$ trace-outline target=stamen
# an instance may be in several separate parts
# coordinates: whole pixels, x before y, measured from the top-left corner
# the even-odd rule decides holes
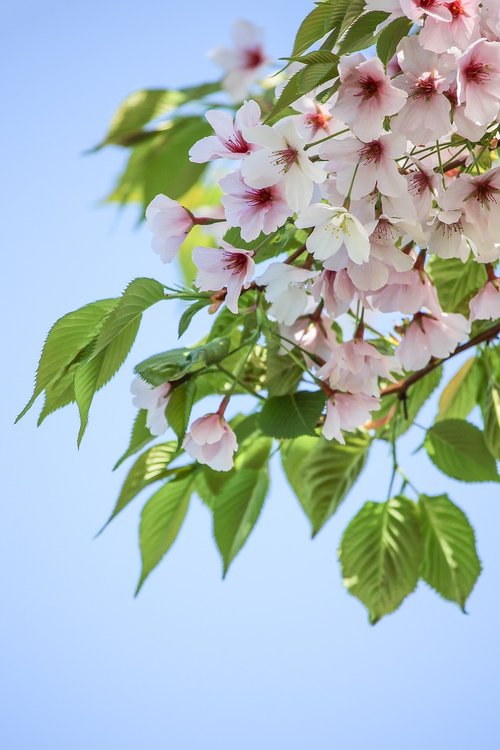
[[[278,151],[273,152],[273,161],[274,165],[279,166],[282,173],[284,174],[289,171],[293,164],[297,162],[298,153],[296,149],[289,147],[289,148]]]

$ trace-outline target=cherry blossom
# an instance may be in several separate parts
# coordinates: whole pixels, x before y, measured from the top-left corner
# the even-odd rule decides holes
[[[452,16],[447,3],[442,0],[399,0],[404,15],[415,22],[421,21],[423,16],[446,22],[451,22]]]
[[[484,320],[488,319],[495,320],[500,318],[500,280],[496,278],[488,281],[484,287],[472,298],[469,304],[470,310],[470,320]]]
[[[424,313],[418,313],[410,324],[401,342],[396,351],[396,355],[405,370],[409,371],[421,369],[428,363],[431,357],[442,358],[449,356],[459,343],[466,339],[470,331],[470,323],[463,315],[456,313],[442,313],[438,315],[432,315]]]
[[[395,379],[391,373],[401,371],[400,364],[394,356],[381,354],[372,344],[356,337],[354,340],[338,345],[332,354],[331,358],[319,369],[317,374],[319,378],[327,380],[332,389],[377,396],[380,392],[378,381],[379,377],[390,380]]]
[[[465,103],[464,115],[478,125],[488,125],[497,117],[500,105],[500,41],[490,42],[481,39],[473,44],[458,60],[457,93],[458,103]]]
[[[251,100],[245,102],[236,113],[234,118],[227,112],[219,110],[210,110],[206,112],[206,117],[215,132],[215,135],[205,137],[195,143],[190,150],[189,157],[192,162],[201,163],[222,158],[237,160],[241,159],[257,149],[255,145],[247,142],[242,134],[244,128],[257,126],[260,121],[260,107],[255,101]]]
[[[396,159],[404,154],[406,149],[406,137],[391,133],[387,133],[367,143],[357,138],[347,138],[340,140],[327,142],[320,149],[320,156],[327,161],[326,165],[328,170],[336,174],[336,181],[337,189],[346,196],[351,189],[350,196],[354,201],[368,195],[376,188],[383,194],[395,197],[401,194],[405,189],[405,178],[399,173]]]
[[[268,61],[263,45],[263,30],[247,21],[239,20],[234,23],[232,33],[234,47],[230,49],[222,47],[214,50],[210,53],[211,59],[218,65],[226,71],[226,75],[222,82],[225,89],[235,101],[243,100],[254,83],[263,73]]]
[[[131,384],[130,390],[133,395],[132,403],[136,408],[147,410],[146,425],[152,435],[157,436],[164,433],[168,429],[168,424],[165,412],[167,405],[171,395],[172,387],[171,383],[167,382],[159,386],[153,386],[143,380],[139,377],[136,377]]]
[[[275,231],[286,222],[293,212],[288,205],[282,183],[259,188],[249,187],[244,181],[240,172],[235,172],[221,179],[219,184],[226,193],[221,199],[222,205],[224,206],[226,219],[230,225],[241,229],[241,236],[244,241],[249,242],[257,238],[261,232],[269,234]]]
[[[345,440],[342,434],[342,430],[350,432],[355,430],[370,418],[371,412],[379,408],[380,403],[378,398],[361,393],[354,394],[337,392],[327,400],[326,416],[322,431],[324,437],[328,440],[335,440],[345,445]]]
[[[238,300],[243,288],[247,288],[255,272],[255,264],[252,258],[253,252],[236,248],[222,241],[222,249],[216,249],[208,247],[197,247],[193,249],[192,259],[198,270],[195,283],[201,291],[215,291],[226,287],[227,291],[225,302],[229,310],[235,314],[238,314]]]
[[[357,294],[357,290],[344,268],[338,272],[325,269],[313,284],[311,290],[314,297],[317,302],[323,300],[326,309],[329,315],[334,319],[347,311],[351,305]]]
[[[171,262],[194,224],[193,217],[188,211],[177,202],[160,193],[151,202],[146,209],[146,219],[148,227],[153,234],[152,247],[153,251],[158,254],[164,263]]]
[[[405,176],[408,191],[413,201],[417,215],[420,221],[427,221],[432,209],[432,204],[439,185],[439,177],[433,170],[428,168],[420,161],[416,159],[412,159],[412,163],[417,168],[408,172]]]
[[[369,226],[368,231],[355,216],[343,208],[335,208],[322,203],[312,205],[301,213],[296,221],[296,227],[315,227],[306,242],[307,247],[316,259],[324,261],[337,253],[344,244],[351,261],[358,264],[368,261],[370,251],[369,232],[373,227]]]
[[[308,302],[307,290],[311,280],[319,275],[319,271],[311,271],[282,263],[276,262],[270,265],[258,280],[259,284],[266,285],[265,298],[272,304],[269,311],[277,321],[291,326],[306,309]]]
[[[321,104],[315,97],[313,91],[313,95],[302,97],[292,104],[293,109],[301,114],[296,120],[297,129],[299,133],[308,143],[315,140],[319,140],[324,137],[328,136],[345,128],[345,124],[341,122],[332,114],[331,110],[335,100],[330,100],[325,104]]]
[[[422,49],[418,41],[419,37],[410,37],[402,40],[399,46],[398,60],[402,73],[392,80],[395,85],[407,92],[408,98],[398,115],[391,121],[391,126],[403,134],[416,145],[437,139],[451,132],[452,126],[450,117],[451,103],[444,93],[448,88],[455,74],[456,60],[451,54],[439,55]]]
[[[497,167],[475,177],[469,174],[464,174],[454,180],[448,187],[446,194],[446,202],[455,203],[463,207],[467,221],[479,228],[483,236],[492,240],[497,240],[500,236],[500,212],[499,208],[500,186],[500,167]]]
[[[218,413],[211,413],[193,421],[189,431],[184,440],[183,445],[184,450],[201,464],[205,464],[216,471],[228,471],[234,466],[233,455],[239,446],[234,432],[223,416]]]
[[[451,15],[451,20],[444,19],[428,14],[418,38],[421,45],[427,50],[441,53],[452,47],[462,50],[478,38],[478,32],[479,0],[453,0],[453,2],[446,2],[445,6]]]
[[[337,101],[333,109],[334,114],[350,126],[352,131],[357,137],[365,142],[369,142],[379,137],[382,133],[385,116],[393,115],[400,111],[403,107],[407,98],[407,93],[393,86],[384,69],[382,62],[376,58],[366,60],[361,54],[357,53],[346,57],[342,57],[339,66],[341,85],[339,89]]]
[[[245,183],[254,188],[260,189],[283,182],[287,202],[290,208],[295,211],[301,210],[311,202],[314,184],[321,183],[326,179],[326,174],[321,165],[312,162],[304,148],[306,144],[305,139],[300,136],[292,119],[285,118],[272,127],[266,125],[244,128],[244,137],[251,143],[256,144],[262,148],[247,156],[242,165],[242,175]]]
[[[380,289],[374,292],[368,297],[372,307],[384,313],[397,312],[408,314],[417,313],[422,307],[426,307],[432,311],[440,312],[434,288],[427,274],[417,269],[401,272],[391,270],[386,284]]]

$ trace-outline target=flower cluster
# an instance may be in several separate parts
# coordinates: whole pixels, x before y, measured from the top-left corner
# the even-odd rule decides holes
[[[195,285],[238,315],[241,295],[255,289],[269,319],[277,322],[285,351],[295,346],[304,356],[304,369],[327,396],[326,415],[321,419],[324,438],[344,441],[342,431],[352,431],[367,422],[380,405],[380,396],[389,381],[425,367],[433,358],[444,359],[469,337],[474,320],[496,319],[500,312],[500,284],[493,269],[500,256],[500,168],[486,159],[495,147],[500,113],[500,7],[498,2],[422,0],[369,0],[368,9],[390,13],[385,24],[403,15],[413,23],[415,33],[402,39],[393,58],[385,66],[380,59],[357,52],[341,56],[338,68],[339,84],[332,92],[328,81],[293,102],[293,111],[270,125],[261,112],[262,101],[246,100],[233,114],[216,108],[205,113],[214,133],[194,144],[189,157],[196,163],[216,162],[227,170],[218,180],[221,192],[221,230],[239,229],[240,247],[219,240],[217,248],[196,246],[191,257],[198,270]],[[235,29],[235,49],[215,52],[214,57],[226,70],[225,89],[240,103],[267,62],[259,30],[241,22]],[[469,316],[444,309],[427,268],[435,258],[483,266],[484,285],[470,301]],[[145,217],[154,236],[153,248],[165,263],[171,261],[194,225],[209,222],[161,194],[151,202]],[[237,446],[234,434],[219,411],[194,421],[183,446],[190,455],[218,470],[229,470]],[[134,392],[147,412],[151,432],[165,428],[164,407],[172,386],[151,388],[148,394],[136,382]],[[256,271],[267,237],[291,227],[304,241],[286,257],[266,255],[263,268]],[[390,330],[367,341],[373,328],[367,321],[385,320]]]

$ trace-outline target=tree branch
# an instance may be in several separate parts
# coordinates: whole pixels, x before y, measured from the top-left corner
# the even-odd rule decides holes
[[[500,334],[500,322],[496,322],[498,323],[482,332],[463,344],[459,345],[448,357],[441,359],[433,359],[423,368],[413,373],[406,378],[388,386],[380,392],[381,397],[385,396],[397,394],[400,399],[404,398],[409,388],[443,363],[472,347],[484,342],[492,340]]]

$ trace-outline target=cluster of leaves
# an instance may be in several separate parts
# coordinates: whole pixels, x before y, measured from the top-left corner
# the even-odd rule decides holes
[[[153,387],[169,381],[174,388],[165,413],[176,439],[157,443],[146,426],[146,411],[138,410],[127,449],[114,468],[134,457],[108,523],[150,486],[156,489],[141,511],[140,534],[142,569],[137,590],[175,541],[193,496],[198,496],[212,513],[214,537],[222,558],[224,575],[256,525],[268,492],[270,457],[279,449],[285,474],[316,535],[348,495],[364,467],[374,440],[386,441],[393,447],[393,474],[402,473],[395,454],[395,441],[412,426],[417,414],[440,384],[443,363],[433,359],[426,371],[388,388],[372,424],[346,436],[345,445],[319,437],[326,395],[313,389],[303,350],[282,340],[277,324],[269,321],[262,292],[255,284],[242,295],[239,315],[219,309],[207,336],[195,345],[158,353],[137,364],[134,371]],[[480,571],[473,531],[463,512],[444,495],[433,497],[417,493],[418,503],[401,494],[410,486],[405,477],[399,494],[381,503],[367,502],[346,529],[339,551],[345,585],[368,609],[373,622],[396,609],[421,578],[445,598],[463,607]],[[94,394],[109,381],[124,362],[137,335],[143,313],[157,302],[179,299],[189,303],[179,323],[179,337],[186,333],[195,315],[219,304],[212,296],[189,289],[170,289],[154,279],[140,278],[132,281],[120,297],[93,302],[60,318],[49,332],[39,363],[33,395],[19,419],[43,393],[44,401],[38,423],[57,409],[76,402],[80,417],[79,443],[84,434]],[[211,130],[203,115],[221,87],[216,83],[178,90],[140,90],[128,97],[118,110],[100,147],[114,144],[130,151],[128,162],[108,200],[145,206],[161,191],[189,207],[191,202],[213,203],[203,184],[204,165],[189,163],[188,149]],[[444,475],[466,482],[499,482],[495,460],[500,458],[500,349],[490,344],[498,329],[472,330],[476,352],[442,390],[435,422],[426,432],[423,447],[432,462]],[[367,48],[386,13],[364,11],[364,0],[328,0],[318,3],[300,26],[289,61],[302,63],[275,104],[269,91],[257,99],[271,122],[284,115],[292,102],[316,86],[330,82],[328,97],[338,84],[338,55]],[[240,445],[233,469],[225,474],[186,460],[181,446],[195,405],[210,394],[254,397],[255,408],[230,420]],[[427,267],[445,311],[462,312],[486,280],[483,266],[433,258]],[[255,250],[255,262],[288,257],[302,246],[307,235],[289,222],[273,234],[245,244],[236,228],[226,232],[225,240],[238,248]],[[379,57],[386,63],[409,28],[409,22],[399,18],[375,36]],[[381,351],[392,350],[393,342],[382,336],[371,340]],[[326,36],[319,50],[308,52],[311,46]],[[466,421],[479,403],[482,414]],[[335,327],[339,341],[343,330]]]

